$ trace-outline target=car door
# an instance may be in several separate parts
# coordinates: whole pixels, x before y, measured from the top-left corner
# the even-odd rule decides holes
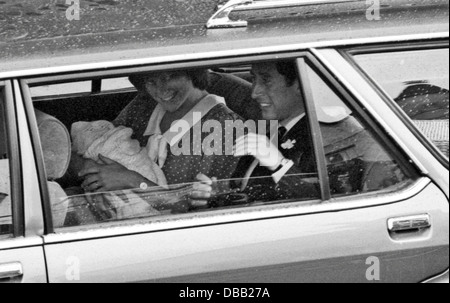
[[[448,200],[443,191],[426,172],[418,158],[408,149],[410,145],[420,145],[419,141],[382,100],[370,85],[364,84],[365,95],[361,96],[351,82],[338,82],[331,71],[334,65],[317,55],[306,54],[300,58],[295,55],[285,56],[295,63],[300,76],[317,166],[314,174],[288,175],[284,178],[301,178],[301,184],[318,185],[321,191],[314,197],[245,203],[239,200],[234,205],[178,214],[162,213],[158,216],[128,220],[101,220],[89,211],[86,203],[75,224],[49,230],[44,240],[50,282],[392,282],[419,282],[448,269]],[[360,75],[347,70],[352,66],[346,63],[344,71],[352,74],[351,80],[365,83]],[[235,58],[233,64],[252,64],[252,60]],[[277,56],[268,55],[258,60],[276,60]],[[398,127],[395,132],[386,126],[387,122]],[[419,148],[425,158],[430,152]],[[373,104],[381,103],[378,107],[368,106],[369,101]],[[23,91],[27,92],[27,83],[23,81]],[[341,56],[338,61],[342,64],[347,62]],[[31,103],[32,95],[26,100]]]
[[[10,81],[0,81],[0,207],[0,283],[35,282],[47,282],[47,277],[44,252],[43,248],[42,231],[39,227],[42,223],[38,214],[42,214],[39,196],[39,189],[37,184],[35,165],[31,147],[25,113],[21,104],[20,94],[16,94],[15,104],[13,94],[14,90]]]

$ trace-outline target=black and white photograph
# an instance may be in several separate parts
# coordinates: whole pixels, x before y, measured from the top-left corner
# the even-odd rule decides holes
[[[376,283],[449,283],[449,0],[0,0],[0,283],[153,283],[152,293],[173,301],[277,301],[299,291],[295,284]]]

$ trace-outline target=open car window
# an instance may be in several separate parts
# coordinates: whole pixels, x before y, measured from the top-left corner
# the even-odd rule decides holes
[[[5,113],[4,98],[2,89],[0,86],[0,239],[6,236],[6,237],[12,233],[12,211],[11,196],[10,175],[8,145],[6,129],[6,118]]]
[[[355,60],[389,95],[412,120],[417,127],[427,138],[431,140],[448,160],[449,154],[449,49],[440,49],[405,51],[393,51],[355,55]]]
[[[408,185],[414,178],[403,169],[373,132],[320,75],[310,69],[305,76],[311,84],[318,118],[325,145],[316,147],[312,135],[311,117],[306,108],[301,90],[293,89],[303,84],[297,80],[289,81],[283,76],[279,76],[286,82],[284,90],[299,92],[286,112],[300,111],[284,121],[262,118],[277,110],[275,105],[264,104],[270,99],[254,99],[262,91],[273,87],[275,80],[265,79],[266,71],[249,71],[250,62],[244,66],[188,70],[180,72],[164,71],[148,74],[132,74],[127,81],[135,86],[137,91],[127,95],[117,91],[104,95],[79,96],[68,102],[65,98],[53,97],[43,101],[32,94],[45,160],[54,226],[58,232],[70,231],[86,226],[98,228],[107,224],[133,224],[154,219],[160,220],[183,215],[291,203],[321,203],[322,195],[321,186],[328,183],[333,198],[377,192],[389,192]],[[192,110],[174,122],[164,132],[164,118],[168,114],[161,105],[165,99],[170,99],[169,106],[177,100],[176,87],[187,77],[199,77],[204,71],[208,75],[207,92]],[[284,159],[279,167],[269,168],[265,158],[256,160],[252,153],[236,155],[238,139],[251,134],[264,138],[266,146],[270,142]],[[117,177],[116,181],[126,183],[125,189],[105,190],[98,177],[97,166],[116,165],[134,172],[125,179]],[[327,165],[329,182],[320,182],[318,167],[319,160]],[[160,90],[151,90],[161,81],[178,81],[159,96]],[[325,159],[316,159],[316,148],[325,149]],[[199,189],[208,190],[207,199],[198,199]],[[292,60],[294,77],[299,78],[296,63]],[[147,181],[142,183],[133,181],[142,177]],[[271,98],[284,101],[285,95]],[[91,104],[97,104],[98,109],[94,111]],[[175,132],[173,136],[165,136],[170,132]]]

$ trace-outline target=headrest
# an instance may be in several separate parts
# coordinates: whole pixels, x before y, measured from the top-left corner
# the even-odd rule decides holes
[[[83,155],[87,152],[89,148],[94,142],[103,137],[106,133],[115,128],[113,124],[105,120],[98,120],[100,121],[88,122],[84,122],[82,121],[72,124],[71,132],[71,136],[73,141],[72,146],[73,151],[78,153],[79,155]]]
[[[55,180],[63,177],[67,170],[70,162],[71,152],[71,142],[69,132],[62,122],[54,117],[37,110],[35,110],[43,152],[44,161],[47,173],[47,178],[50,180]]]
[[[210,75],[210,84],[207,90],[209,93],[220,96],[225,98],[228,109],[229,108],[246,120],[253,120],[257,121],[262,119],[261,109],[259,105],[252,97],[252,84],[245,80],[230,74],[211,72]]]

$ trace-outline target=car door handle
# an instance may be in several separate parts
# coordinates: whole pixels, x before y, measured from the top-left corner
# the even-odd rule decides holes
[[[404,217],[392,218],[388,220],[388,226],[389,232],[394,233],[412,231],[426,229],[431,227],[431,220],[429,214],[425,214],[421,215],[408,216]]]
[[[19,262],[14,262],[10,263],[0,264],[0,279],[8,279],[18,277],[23,275],[23,268],[21,263]]]

